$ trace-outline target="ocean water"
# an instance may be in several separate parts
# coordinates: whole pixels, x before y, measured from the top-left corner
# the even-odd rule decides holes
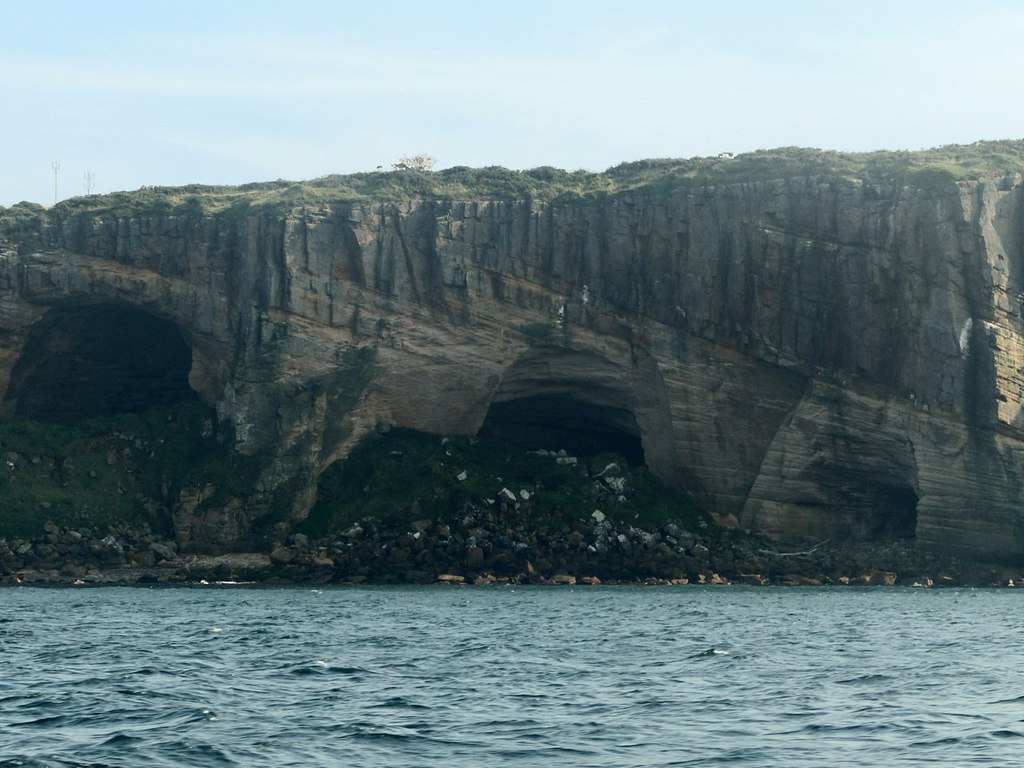
[[[182,588],[0,588],[0,766],[615,766],[1010,766],[1024,764],[1024,594],[1010,590],[971,590],[696,587],[514,588],[429,587],[308,589]]]

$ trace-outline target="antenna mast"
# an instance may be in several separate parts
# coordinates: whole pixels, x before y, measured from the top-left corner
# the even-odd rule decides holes
[[[92,190],[94,186],[95,179],[95,175],[91,171],[87,171],[83,176],[86,195],[92,194]]]
[[[60,169],[60,165],[56,160],[51,163],[54,175],[54,205],[58,204],[57,203],[58,197],[58,174]]]

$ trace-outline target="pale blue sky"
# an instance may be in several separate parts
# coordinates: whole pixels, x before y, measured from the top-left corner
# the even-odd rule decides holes
[[[272,2],[217,0],[49,2],[0,1],[0,204],[53,201],[52,161],[60,162],[59,198],[82,194],[84,172],[94,172],[96,192],[188,183],[231,184],[280,178],[299,179],[385,167],[405,155],[426,153],[438,158],[438,167],[500,165],[521,169],[544,165],[601,170],[623,161],[652,157],[687,157],[792,145],[844,150],[913,149],[985,139],[1024,138],[1024,4],[1016,0],[762,0],[545,0],[416,2],[299,0]]]

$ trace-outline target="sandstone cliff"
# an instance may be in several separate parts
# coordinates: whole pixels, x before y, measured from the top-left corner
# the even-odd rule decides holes
[[[8,209],[0,256],[0,386],[7,416],[61,419],[127,391],[156,402],[182,395],[173,371],[233,430],[236,453],[255,458],[260,472],[249,493],[213,503],[210,487],[183,488],[174,512],[179,541],[232,542],[271,515],[300,520],[315,502],[318,476],[378,425],[394,425],[443,434],[474,434],[483,428],[609,436],[726,523],[784,538],[805,536],[857,540],[915,538],[920,546],[968,555],[1015,558],[1024,553],[1020,487],[1024,474],[1024,319],[1024,189],[1016,163],[971,174],[891,175],[823,160],[808,171],[668,175],[595,193],[556,196],[396,194],[376,199],[297,187],[263,205],[263,191],[238,191],[228,204],[199,190],[81,199],[46,210]]]

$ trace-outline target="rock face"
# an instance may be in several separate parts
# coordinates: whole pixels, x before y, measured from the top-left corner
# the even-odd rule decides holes
[[[1019,175],[1011,174],[923,189],[835,176],[798,177],[712,186],[675,186],[558,202],[429,199],[301,204],[279,209],[207,211],[194,204],[119,215],[113,208],[60,206],[8,228],[0,255],[0,386],[7,415],[56,418],[71,379],[98,391],[147,387],[155,399],[196,394],[234,428],[237,452],[261,458],[262,472],[248,495],[216,509],[184,498],[179,544],[201,529],[224,545],[270,514],[298,520],[310,509],[320,473],[381,424],[447,434],[517,429],[523,442],[611,440],[728,523],[782,538],[904,539],[958,554],[1013,558],[1024,553],[1020,490],[1024,474],[1024,320],[1024,192]],[[167,329],[179,334],[191,361],[178,364],[181,348]],[[126,338],[123,366],[109,349]],[[88,332],[115,323],[133,332]],[[178,369],[189,390],[170,381]]]

